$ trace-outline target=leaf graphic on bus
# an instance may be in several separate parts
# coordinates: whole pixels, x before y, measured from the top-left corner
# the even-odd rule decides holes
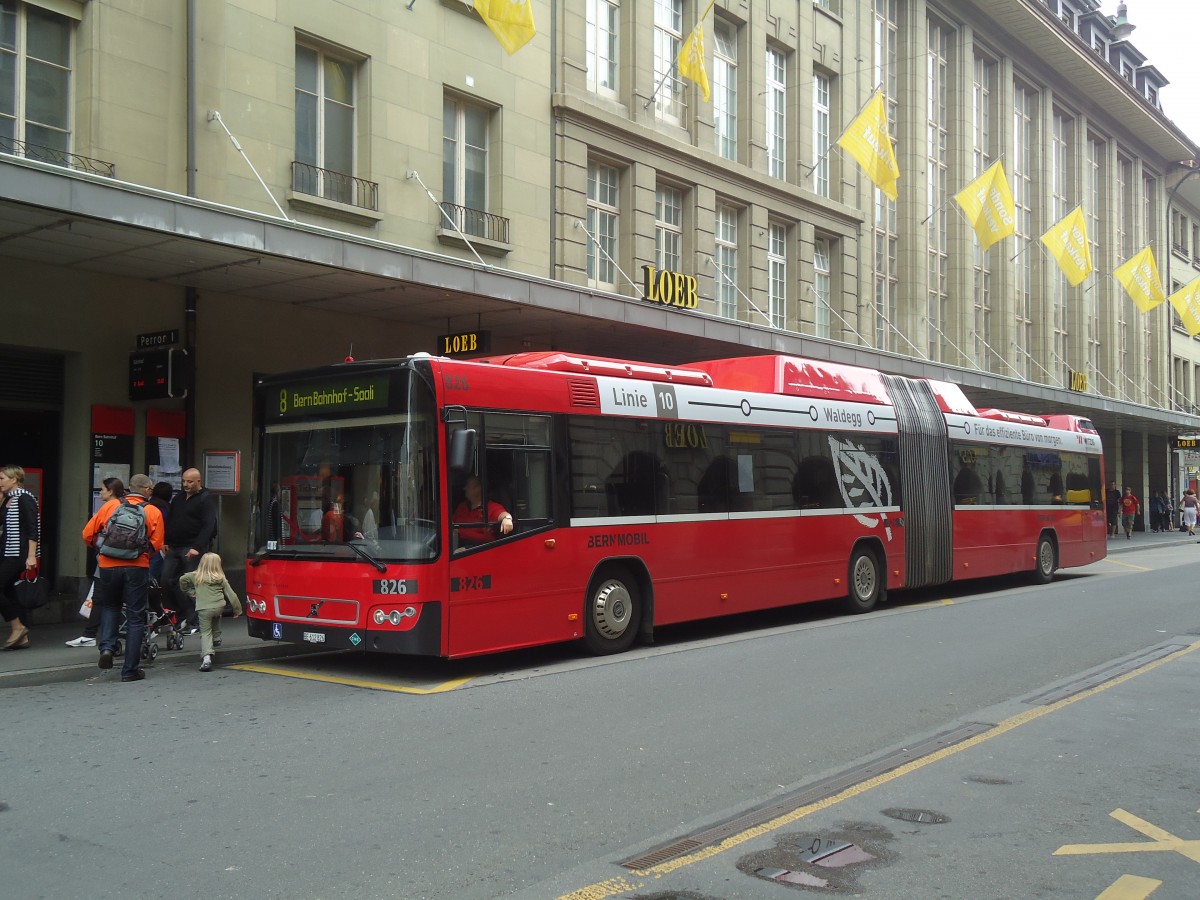
[[[853,509],[892,506],[892,491],[887,472],[874,456],[853,441],[840,439],[831,435],[829,440],[837,481],[845,506]],[[882,524],[888,541],[892,539],[891,529],[880,514],[872,516],[856,513],[855,518],[866,527],[873,528]]]

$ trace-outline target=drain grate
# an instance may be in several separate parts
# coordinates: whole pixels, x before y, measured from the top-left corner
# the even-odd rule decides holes
[[[852,769],[793,792],[730,819],[651,849],[643,854],[621,861],[619,865],[631,870],[643,870],[680,856],[698,848],[715,844],[747,829],[755,827],[798,808],[835,795],[850,787],[891,771],[905,764],[988,731],[994,726],[981,723],[969,723],[963,726],[941,733],[910,747],[890,753]]]
[[[1033,705],[1049,705],[1100,685],[1181,650],[1186,649],[1186,645],[1172,643],[1154,648],[1134,658],[1118,663],[1092,674],[1027,699],[1023,702]]]
[[[881,811],[883,815],[905,822],[924,824],[945,824],[951,820],[948,816],[931,810],[900,808],[889,808]]]

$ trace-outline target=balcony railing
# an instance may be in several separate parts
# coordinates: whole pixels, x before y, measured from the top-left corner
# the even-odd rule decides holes
[[[444,202],[439,204],[445,215],[439,225],[453,231],[446,220],[448,216],[463,234],[505,244],[509,243],[509,220],[504,217],[452,203]]]
[[[378,183],[296,161],[292,161],[292,189],[297,192],[319,197],[328,200],[374,211],[378,211]]]
[[[83,156],[52,148],[0,136],[0,152],[111,178],[115,176],[115,164]]]

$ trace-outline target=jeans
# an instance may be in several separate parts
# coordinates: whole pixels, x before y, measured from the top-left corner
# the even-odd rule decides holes
[[[133,676],[140,667],[142,647],[146,626],[149,592],[149,578],[148,569],[136,566],[116,566],[98,569],[93,602],[100,607],[100,623],[98,646],[101,651],[115,651],[117,642],[122,603],[126,611],[126,637],[122,676]]]

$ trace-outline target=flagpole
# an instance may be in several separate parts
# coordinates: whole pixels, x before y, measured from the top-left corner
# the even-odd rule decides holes
[[[956,350],[962,358],[968,361],[975,370],[984,372],[975,361],[952,341],[938,326],[935,322],[927,316],[923,316],[922,320],[928,322],[940,336]]]
[[[993,348],[982,338],[976,335],[976,337],[991,353],[1008,367],[1020,381],[1028,381],[1005,357],[1000,354]]]
[[[867,347],[871,346],[865,337],[839,313],[830,305],[827,310],[837,317],[844,327],[850,330],[859,340],[862,346]],[[813,294],[814,298],[817,296],[815,290],[811,284],[806,283],[805,287]]]
[[[595,245],[600,252],[614,267],[625,279],[636,292],[642,290],[621,268],[617,262],[607,253],[602,245],[598,240],[586,227],[582,220],[576,220],[575,227],[582,229]]]
[[[647,110],[654,101],[666,80],[671,74],[672,70],[677,62],[673,59],[656,86],[653,93],[643,106],[643,110]],[[709,4],[702,15],[697,19],[696,26],[701,25],[715,4],[716,0],[710,0]],[[691,31],[695,32],[695,25]],[[691,36],[691,32],[689,32],[689,40]]]
[[[1055,384],[1060,388],[1065,386],[1054,375],[1043,366],[1026,350],[1014,341],[1009,343],[1025,356],[1027,360],[1035,365],[1039,369]]]
[[[882,83],[878,83],[876,87],[862,104],[843,130],[839,138],[844,135],[849,127],[862,113],[874,97],[876,93],[882,89]],[[826,149],[823,153],[805,172],[803,177],[808,178],[823,161],[828,158],[833,148],[838,143],[834,140]]]
[[[706,257],[716,270],[719,276],[725,280],[747,303],[754,310],[765,319],[769,327],[775,328],[776,327],[770,317],[759,308],[724,272],[721,266],[717,264],[714,257],[710,256]]]
[[[481,265],[485,268],[492,268],[482,258],[471,242],[460,229],[454,218],[449,215],[444,206],[440,203],[432,192],[424,183],[415,169],[407,172],[407,179],[416,180],[425,191],[428,197],[440,211],[442,215],[459,237],[468,247]]]
[[[930,358],[906,337],[890,320],[879,308],[877,304],[873,304],[876,313],[900,338],[923,359],[931,362]]]

